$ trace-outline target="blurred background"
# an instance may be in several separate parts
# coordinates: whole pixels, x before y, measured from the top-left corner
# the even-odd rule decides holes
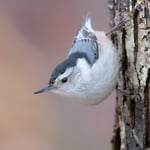
[[[115,94],[113,93],[107,100],[96,106],[85,106],[55,94],[49,92],[39,95],[33,95],[33,92],[47,83],[49,79],[49,76],[55,66],[65,58],[71,45],[74,36],[78,30],[83,20],[83,16],[88,13],[91,15],[94,28],[106,31],[109,31],[109,15],[107,7],[107,0],[97,0],[37,0],[0,0],[0,94],[0,150],[78,150],[110,150],[111,146],[110,142],[112,135],[114,121],[115,103]]]

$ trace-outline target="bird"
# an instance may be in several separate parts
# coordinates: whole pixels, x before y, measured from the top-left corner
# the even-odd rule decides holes
[[[119,64],[117,51],[113,45],[112,42],[104,31],[99,31],[93,29],[90,16],[86,15],[82,24],[79,30],[74,37],[71,47],[66,58],[59,64],[55,67],[50,76],[48,84],[42,88],[33,93],[36,94],[42,93],[46,91],[50,91],[60,95],[68,97],[83,104],[94,105],[98,104],[107,98],[116,87],[119,69]]]

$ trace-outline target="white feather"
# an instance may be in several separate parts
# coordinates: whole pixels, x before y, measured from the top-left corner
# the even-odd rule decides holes
[[[88,29],[90,30],[88,31],[94,32],[93,27],[92,29],[91,18],[88,14],[85,18],[84,26]]]

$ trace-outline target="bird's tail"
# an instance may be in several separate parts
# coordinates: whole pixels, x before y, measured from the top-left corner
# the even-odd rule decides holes
[[[92,27],[91,21],[91,17],[88,15],[86,15],[85,18],[83,27],[85,27],[91,32],[93,32],[94,31]]]
[[[91,17],[88,15],[87,14],[84,20],[84,23],[83,24],[78,32],[75,37],[75,41],[74,42],[77,40],[86,38],[90,38],[88,37],[92,34],[89,33],[92,33],[93,35],[94,31],[91,24]]]

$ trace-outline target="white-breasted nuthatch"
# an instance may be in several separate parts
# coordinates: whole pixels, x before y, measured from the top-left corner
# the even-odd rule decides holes
[[[72,44],[72,46],[67,57],[63,62],[56,66],[56,67],[52,73],[48,84],[43,88],[33,93],[36,94],[41,93],[49,90],[55,93],[66,96],[71,97],[77,98],[81,103],[86,104],[96,104],[100,102],[106,98],[112,91],[115,88],[118,74],[119,66],[117,53],[110,39],[106,36],[105,32],[101,31],[96,31],[92,28],[91,23],[91,18],[86,15],[84,23],[79,31],[76,35]]]

